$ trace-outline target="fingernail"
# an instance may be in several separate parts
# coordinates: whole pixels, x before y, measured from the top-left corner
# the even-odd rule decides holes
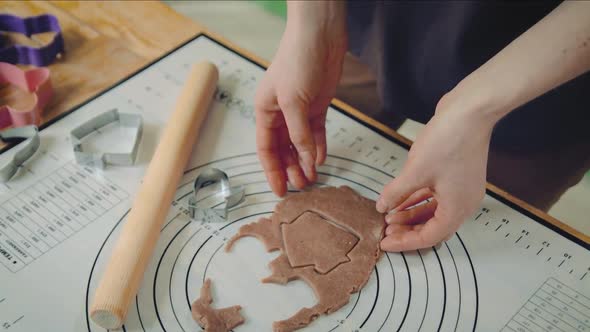
[[[307,180],[311,180],[313,175],[313,167],[308,164],[304,162],[303,161],[301,166],[305,176]]]
[[[311,174],[311,170],[312,166],[315,162],[315,161],[311,159],[311,154],[308,152],[303,152],[299,154],[299,165],[300,165],[302,170],[304,175],[309,178]]]
[[[385,216],[385,220],[387,224],[391,224],[392,222],[393,215],[392,217],[391,214],[389,214]]]
[[[388,227],[387,229],[386,227],[385,233],[388,237],[392,232],[393,234],[393,228]]]
[[[315,161],[314,163],[316,167],[318,167],[324,164],[325,160],[325,157],[324,157],[320,159],[320,157],[318,156]]]
[[[385,213],[387,210],[387,206],[383,198],[380,197],[377,201],[376,204],[376,210],[380,213]]]
[[[301,157],[301,164],[303,171],[305,175],[308,180],[313,180],[314,174],[315,165],[315,161],[312,157],[310,153],[303,153]]]
[[[389,214],[388,214],[386,215],[385,216],[385,222],[388,224],[390,224],[391,221],[390,220],[391,218]]]
[[[398,211],[395,209],[393,209],[389,211],[385,217],[385,219],[388,224],[392,222],[393,214],[394,214]]]
[[[307,171],[305,173],[306,176],[309,181],[315,181],[315,167],[313,163],[311,165],[307,165],[306,167]]]
[[[380,246],[383,251],[390,252],[400,252],[399,247],[399,240],[395,240],[390,237],[387,238],[382,240],[380,244]]]

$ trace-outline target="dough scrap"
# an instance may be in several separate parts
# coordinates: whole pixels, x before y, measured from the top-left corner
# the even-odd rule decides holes
[[[230,251],[235,242],[242,237],[253,236],[263,242],[268,252],[280,250],[281,254],[269,264],[272,274],[261,281],[265,283],[285,284],[291,280],[300,279],[312,287],[318,301],[313,307],[300,309],[295,315],[285,320],[273,322],[273,331],[278,332],[294,331],[308,325],[320,315],[333,313],[348,303],[351,294],[359,291],[367,282],[381,254],[379,244],[385,228],[384,215],[376,211],[375,202],[360,195],[347,186],[317,188],[310,191],[291,195],[277,204],[271,218],[262,218],[256,222],[242,226],[238,232],[227,244],[226,251]]]
[[[240,325],[244,322],[244,319],[239,312],[242,307],[238,305],[220,309],[215,309],[211,308],[212,299],[211,294],[211,283],[210,279],[206,279],[202,287],[200,297],[192,303],[191,310],[193,318],[206,332],[227,332]]]

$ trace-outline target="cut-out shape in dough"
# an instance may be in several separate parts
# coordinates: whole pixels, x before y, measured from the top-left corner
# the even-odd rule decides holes
[[[191,310],[193,318],[206,332],[227,332],[240,325],[244,322],[244,318],[240,315],[241,306],[238,305],[220,309],[213,309],[211,306],[212,302],[211,291],[211,282],[208,278],[204,283],[201,289],[200,296],[191,306]]]
[[[262,218],[256,222],[242,226],[238,232],[227,244],[226,251],[230,251],[234,243],[241,237],[254,236],[263,242],[269,252],[278,250],[282,253],[269,264],[272,274],[261,282],[284,284],[292,280],[301,279],[311,286],[318,301],[312,308],[303,308],[286,320],[273,322],[273,331],[278,332],[292,331],[305,327],[320,315],[333,313],[348,303],[351,294],[359,291],[367,282],[381,254],[379,245],[385,227],[384,216],[375,210],[375,202],[360,195],[347,186],[317,188],[307,192],[292,194],[277,204],[271,218]],[[308,246],[309,252],[302,253],[296,246],[300,241]],[[339,241],[353,241],[350,236],[358,241],[354,244],[341,245]],[[337,240],[327,238],[331,232],[335,232]],[[305,226],[300,229],[296,225],[302,221]],[[318,265],[327,274],[316,271]],[[336,258],[327,259],[332,253]],[[343,257],[351,261],[341,262]],[[318,226],[308,226],[315,222]],[[292,266],[299,263],[304,266]],[[326,219],[320,222],[317,218]],[[339,228],[336,232],[332,227]]]
[[[332,224],[327,220],[316,213],[307,211],[290,223],[281,225],[283,241],[287,257],[292,267],[296,267],[313,266],[316,271],[322,274],[326,274],[340,264],[351,261],[347,255],[357,243],[359,239],[347,230]]]

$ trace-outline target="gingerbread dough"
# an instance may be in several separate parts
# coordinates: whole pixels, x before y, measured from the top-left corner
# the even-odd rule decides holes
[[[272,274],[261,282],[284,284],[292,280],[301,279],[312,287],[318,301],[313,307],[301,309],[291,318],[273,323],[273,331],[278,332],[292,331],[305,327],[321,314],[330,314],[348,303],[351,294],[359,291],[367,282],[381,254],[379,245],[384,229],[384,215],[377,212],[375,208],[375,202],[358,194],[348,187],[344,186],[338,188],[330,187],[315,189],[308,192],[293,194],[277,204],[271,219],[263,218],[256,222],[242,226],[239,231],[227,244],[226,251],[230,251],[234,243],[239,239],[246,236],[253,236],[262,241],[269,252],[278,250],[282,253],[269,264]]]
[[[192,304],[191,309],[194,320],[207,332],[227,332],[243,323],[244,319],[240,314],[241,307],[240,305],[219,309],[215,309],[211,308],[212,299],[211,294],[211,283],[210,279],[207,279],[201,289],[200,297]]]

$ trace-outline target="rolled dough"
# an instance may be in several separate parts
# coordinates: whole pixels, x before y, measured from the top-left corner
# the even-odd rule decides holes
[[[244,319],[239,312],[242,307],[238,305],[226,308],[218,309],[211,308],[212,299],[211,294],[211,283],[210,279],[207,279],[202,286],[200,297],[192,304],[191,309],[192,315],[195,321],[207,332],[227,332],[243,323]]]
[[[360,195],[347,186],[318,188],[310,191],[291,195],[278,203],[270,219],[263,218],[256,222],[242,226],[238,232],[227,244],[226,251],[230,251],[236,240],[246,236],[254,236],[263,242],[268,252],[280,250],[281,254],[269,264],[272,274],[261,282],[284,284],[292,280],[299,279],[303,280],[312,287],[318,301],[313,307],[300,309],[296,314],[288,319],[273,323],[273,331],[278,332],[292,331],[305,327],[321,314],[330,314],[348,303],[351,294],[359,291],[367,282],[381,254],[379,245],[385,226],[384,215],[377,212],[375,208],[375,202]]]
[[[292,267],[313,266],[317,273],[326,274],[338,265],[342,263],[351,261],[347,255],[357,243],[358,239],[355,235],[323,218],[319,215],[313,212],[304,212],[304,213],[292,223],[282,224],[281,228],[285,252]]]

